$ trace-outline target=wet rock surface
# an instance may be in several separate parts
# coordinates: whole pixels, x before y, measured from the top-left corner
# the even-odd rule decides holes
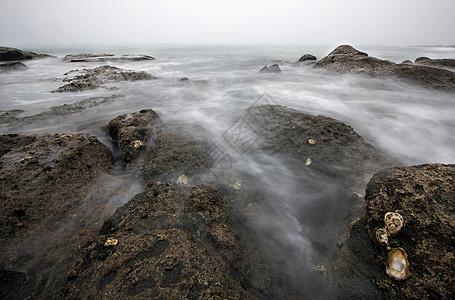
[[[436,68],[438,66],[450,64],[452,62],[434,62],[431,67],[422,66],[417,64],[396,64],[392,62],[368,56],[368,54],[357,50],[348,45],[341,45],[334,50],[315,64],[313,68],[323,68],[339,74],[364,74],[368,76],[394,78],[410,83],[419,85],[428,88],[451,91],[455,91],[455,73],[448,70]],[[423,59],[418,63],[421,64],[427,62],[431,65],[430,61]]]
[[[311,115],[278,105],[267,105],[256,107],[250,107],[246,119],[253,127],[257,135],[260,149],[268,153],[277,153],[298,159],[306,164],[308,168],[316,170],[326,175],[341,179],[348,186],[364,186],[373,174],[390,164],[370,145],[349,126],[344,123],[328,117]]]
[[[52,57],[50,55],[44,54],[38,54],[33,52],[20,50],[21,49],[6,47],[0,47],[0,61],[11,61],[28,60],[38,58]]]
[[[98,178],[107,173],[113,162],[111,154],[108,149],[92,136],[80,134],[73,135],[25,136],[13,135],[0,135],[0,267],[2,275],[12,271],[15,283],[13,290],[5,290],[10,284],[3,285],[3,275],[0,294],[13,295],[13,298],[40,297],[55,298],[62,282],[61,276],[66,272],[75,253],[70,250],[75,244],[71,233],[75,234],[80,226],[74,220],[81,218],[78,213],[85,197],[90,192]],[[26,275],[25,282],[21,273]]]
[[[162,123],[158,114],[154,111],[150,109],[145,109],[135,113],[121,115],[110,121],[107,127],[107,131],[112,140],[116,142],[122,154],[122,158],[126,163],[130,163],[148,148],[149,144],[157,135],[161,130]]]
[[[350,298],[362,294],[366,297],[394,299],[450,299],[454,298],[455,282],[455,257],[454,253],[455,241],[453,234],[455,227],[455,217],[453,207],[455,196],[455,165],[429,164],[416,166],[389,168],[375,174],[367,186],[365,196],[366,215],[352,226],[351,233],[342,250],[338,253],[331,270],[337,282],[337,292],[345,298]],[[404,249],[408,256],[410,275],[407,279],[401,280],[392,279],[386,274],[387,248],[376,241],[376,229],[384,226],[384,217],[387,212],[399,212],[405,219],[405,226],[395,235],[389,237],[389,249],[400,247]]]
[[[213,159],[210,154],[210,145],[204,136],[201,128],[196,128],[176,125],[164,127],[162,134],[156,140],[148,156],[148,160],[142,169],[142,173],[144,178],[147,182],[163,180],[174,182],[180,181],[197,182],[207,173],[213,162]]]
[[[64,298],[84,298],[88,297],[113,298],[131,297],[135,299],[152,298],[188,298],[255,299],[246,289],[252,289],[248,275],[248,263],[242,262],[243,250],[239,244],[238,238],[230,224],[227,201],[217,189],[209,185],[200,185],[190,188],[171,183],[159,182],[149,184],[145,192],[137,195],[119,210],[104,224],[98,236],[88,232],[79,246],[77,257],[65,280],[61,295]],[[254,291],[260,295],[272,296],[266,290]],[[250,252],[246,257],[254,257],[254,253]],[[115,243],[106,243],[110,240]],[[265,274],[264,269],[261,278]]]
[[[137,61],[154,60],[153,56],[145,55],[125,55],[105,54],[69,54],[62,59],[67,62],[98,62],[115,61],[113,62],[122,61]]]
[[[281,73],[281,70],[278,64],[273,64],[269,66],[263,66],[265,67],[261,68],[259,72],[262,73]]]
[[[103,87],[103,84],[111,82],[126,81],[149,80],[156,79],[156,77],[146,72],[142,71],[137,72],[137,71],[126,70],[112,66],[107,65],[101,66],[92,69],[72,70],[63,75],[69,75],[73,73],[79,74],[72,77],[68,77],[62,80],[68,83],[51,92],[71,92],[87,90]]]

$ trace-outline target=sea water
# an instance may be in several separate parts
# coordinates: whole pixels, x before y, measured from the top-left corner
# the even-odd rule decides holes
[[[233,157],[232,174],[246,174],[259,182],[263,193],[268,195],[264,205],[256,206],[254,222],[249,224],[251,232],[256,232],[264,247],[271,251],[292,253],[303,258],[295,259],[290,273],[297,285],[308,286],[301,293],[311,296],[321,296],[320,283],[312,279],[314,269],[327,263],[327,254],[320,248],[331,248],[342,239],[340,235],[354,216],[347,217],[351,203],[345,203],[337,194],[340,189],[337,183],[316,175],[300,176],[275,157],[264,155],[259,159],[237,151],[223,137],[232,125],[250,106],[260,103],[284,105],[302,112],[335,118],[349,125],[384,156],[398,165],[410,165],[428,163],[455,163],[455,98],[453,93],[432,90],[387,79],[368,78],[358,75],[337,75],[321,69],[313,69],[310,63],[296,63],[300,56],[307,53],[315,55],[319,60],[337,46],[288,45],[284,46],[200,45],[114,46],[85,47],[21,47],[27,50],[55,55],[57,57],[26,61],[27,70],[0,73],[0,111],[15,109],[25,110],[20,116],[27,116],[48,111],[51,106],[73,103],[90,97],[118,95],[116,100],[58,120],[52,118],[32,124],[20,126],[0,125],[0,134],[11,133],[33,134],[56,133],[91,133],[107,144],[108,139],[103,127],[116,116],[148,108],[155,110],[166,123],[176,122],[201,126],[208,133],[213,142]],[[60,81],[69,70],[91,68],[106,64],[137,71],[145,71],[157,76],[158,80],[108,83],[106,88],[72,93],[50,93],[64,84]],[[455,58],[455,48],[435,47],[387,47],[359,46],[355,47],[373,56],[398,63],[424,56],[432,58]],[[153,61],[80,62],[74,63],[64,62],[61,58],[70,53],[146,54],[155,57]],[[124,191],[108,197],[110,213],[144,188],[137,176],[113,176],[117,191]],[[262,66],[278,63],[283,72],[276,74],[258,73]],[[269,233],[278,234],[280,238],[268,240]],[[180,78],[188,78],[189,82],[180,82]],[[301,207],[308,208],[308,213],[302,212]]]

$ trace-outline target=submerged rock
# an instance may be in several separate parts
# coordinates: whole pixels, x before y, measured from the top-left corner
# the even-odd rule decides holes
[[[368,56],[366,53],[359,51],[348,45],[343,45],[338,47],[315,64],[313,68],[323,68],[336,73],[344,74],[348,73],[353,74],[364,74],[375,77],[377,76],[391,78],[395,78],[406,82],[423,86],[423,87],[451,91],[455,91],[455,73],[447,70],[423,66],[416,64],[396,64],[392,62]],[[419,64],[428,60],[421,59]],[[434,63],[435,67],[439,63]]]
[[[51,57],[50,55],[44,54],[38,54],[33,52],[25,51],[19,49],[7,47],[0,47],[0,61],[10,61],[27,60],[31,59],[40,58]]]
[[[99,235],[88,233],[83,237],[78,249],[78,253],[72,267],[67,274],[61,293],[62,298],[75,297],[79,298],[102,297],[107,294],[113,298],[131,297],[135,299],[152,298],[161,299],[168,298],[251,299],[256,298],[245,289],[248,289],[263,297],[274,297],[269,292],[271,281],[264,268],[258,277],[270,280],[266,289],[260,291],[250,284],[254,274],[248,273],[250,263],[260,264],[260,258],[253,252],[245,253],[231,225],[227,201],[217,189],[209,185],[200,185],[190,188],[171,183],[160,182],[149,184],[145,192],[137,195],[125,205],[118,209],[114,215],[104,223]],[[112,246],[106,245],[107,239],[117,239],[118,243]]]
[[[137,61],[154,60],[153,56],[145,55],[125,55],[103,54],[78,54],[74,55],[70,54],[64,57],[63,60],[67,62],[95,62],[118,61]]]
[[[93,97],[81,100],[74,103],[66,104],[55,106],[50,107],[50,111],[42,112],[34,115],[21,117],[17,115],[19,115],[25,111],[19,109],[6,111],[0,111],[0,124],[9,124],[12,128],[19,127],[32,124],[43,121],[48,121],[53,118],[58,120],[65,116],[72,114],[79,113],[98,106],[104,104],[109,103],[114,101],[119,96],[113,95],[112,96],[102,97]]]
[[[357,185],[363,187],[374,173],[391,164],[349,126],[344,123],[328,117],[311,115],[282,106],[274,105],[266,105],[257,107],[251,107],[245,119],[252,125],[259,137],[258,142],[254,147],[258,147],[267,153],[277,153],[295,158],[305,162],[312,162],[306,165],[310,168],[314,169],[326,175],[338,178],[350,186]]]
[[[281,70],[278,64],[273,64],[269,66],[263,66],[265,67],[261,68],[259,72],[262,73],[281,73]]]
[[[27,66],[21,62],[10,62],[8,63],[0,64],[0,71],[4,71],[19,70],[23,70],[27,68]]]
[[[80,91],[102,87],[103,84],[111,82],[124,81],[151,80],[156,78],[156,77],[146,72],[142,71],[139,72],[127,70],[107,65],[91,69],[75,70],[71,70],[63,75],[68,75],[72,73],[81,73],[73,77],[62,80],[68,83],[51,92],[69,92]]]
[[[121,115],[110,121],[107,127],[107,131],[112,140],[117,143],[122,154],[122,158],[126,163],[130,163],[138,157],[140,153],[143,153],[146,149],[151,140],[153,140],[161,130],[162,123],[158,114],[154,111],[150,109],[145,109],[135,113]]]
[[[92,136],[80,134],[68,135],[25,136],[13,134],[0,136],[0,250],[0,273],[13,272],[19,276],[20,285],[16,285],[9,291],[3,290],[12,286],[0,284],[0,295],[7,293],[14,293],[14,298],[41,297],[56,298],[62,282],[62,276],[67,270],[74,256],[74,251],[68,251],[74,244],[73,234],[79,230],[82,217],[79,214],[85,197],[92,191],[98,178],[107,173],[113,162],[112,156],[108,149]],[[27,282],[22,282],[18,272],[26,274]]]

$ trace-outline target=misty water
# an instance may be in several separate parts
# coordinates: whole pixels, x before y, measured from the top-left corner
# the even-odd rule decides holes
[[[109,140],[103,128],[112,119],[121,114],[135,112],[146,107],[155,110],[165,123],[180,123],[197,125],[204,129],[214,145],[232,157],[232,163],[226,171],[224,180],[231,185],[241,181],[241,189],[255,190],[266,198],[264,202],[240,204],[252,208],[253,217],[247,228],[271,254],[281,258],[288,253],[292,260],[288,274],[306,295],[322,295],[321,287],[327,279],[314,270],[325,265],[328,257],[345,238],[351,221],[361,215],[351,214],[351,206],[362,207],[364,198],[358,197],[358,202],[344,201],[340,194],[339,184],[320,174],[308,173],[303,174],[294,170],[305,166],[284,164],[279,157],[264,154],[251,156],[232,147],[225,134],[250,106],[261,104],[279,104],[310,114],[327,116],[346,123],[384,156],[398,165],[410,165],[428,163],[455,163],[455,102],[453,93],[431,90],[386,79],[376,79],[351,75],[337,75],[296,62],[305,53],[314,54],[319,60],[337,46],[174,46],[161,46],[133,47],[22,47],[35,52],[51,54],[58,57],[24,62],[28,70],[0,73],[0,110],[23,109],[26,116],[48,111],[51,106],[73,103],[90,97],[118,95],[113,101],[76,114],[63,117],[50,117],[46,120],[19,126],[0,125],[0,134],[91,133],[111,148]],[[64,84],[60,81],[69,70],[95,67],[106,64],[137,71],[145,71],[157,76],[158,80],[110,83],[107,88],[71,93],[50,93]],[[144,185],[135,174],[116,170],[105,183],[112,187],[104,211],[100,212],[97,226],[119,206],[144,189]],[[455,58],[455,48],[431,47],[366,47],[355,47],[373,56],[399,63],[405,60],[425,56],[432,58]],[[156,58],[152,61],[87,63],[68,63],[61,59],[71,53],[147,54]],[[265,74],[257,72],[263,67],[278,62],[283,73]],[[180,82],[180,78],[188,78],[190,82]],[[354,191],[362,196],[363,189]],[[247,178],[255,178],[249,184]]]

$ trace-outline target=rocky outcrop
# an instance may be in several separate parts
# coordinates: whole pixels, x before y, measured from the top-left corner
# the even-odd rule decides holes
[[[245,120],[252,125],[259,137],[258,142],[255,146],[268,153],[278,153],[301,160],[310,168],[339,179],[351,186],[355,185],[364,186],[373,174],[389,164],[381,155],[349,126],[342,122],[323,116],[314,116],[282,106],[274,105],[264,105],[266,106],[253,107],[249,109]]]
[[[299,58],[298,62],[302,62],[315,61],[317,58],[313,55],[309,54],[305,54]]]
[[[455,70],[455,59],[431,59],[427,57],[420,57],[415,60],[416,65],[417,64],[418,64],[436,67],[441,68],[446,68],[451,70]]]
[[[50,55],[44,54],[39,54],[32,52],[27,51],[23,51],[19,49],[6,47],[0,47],[0,61],[14,61],[27,60],[31,59],[40,58],[51,57]]]
[[[178,299],[182,298],[197,299],[201,298],[220,299],[255,299],[245,288],[262,297],[273,297],[273,294],[267,294],[268,290],[254,290],[246,271],[250,262],[255,260],[243,261],[243,257],[254,258],[259,265],[261,260],[251,251],[246,256],[239,242],[238,237],[231,227],[227,201],[217,189],[209,185],[200,185],[190,188],[171,183],[158,182],[149,185],[145,192],[137,195],[125,205],[117,210],[115,214],[104,223],[99,235],[88,233],[84,235],[78,249],[78,253],[72,267],[67,274],[61,295],[62,298],[75,298],[100,297],[119,298],[128,297],[135,299],[153,298],[158,299],[171,298]],[[258,278],[266,278],[267,272],[264,268]]]
[[[261,68],[259,72],[262,73],[281,73],[281,70],[278,64],[273,64],[269,66],[263,66],[265,67]]]
[[[154,111],[150,109],[146,109],[135,113],[121,115],[110,121],[107,127],[107,131],[112,140],[116,142],[122,154],[122,158],[126,163],[130,163],[148,148],[149,144],[157,135],[161,130],[162,123],[158,114]]]
[[[375,76],[388,70],[395,65],[393,62],[383,60],[368,56],[367,53],[359,51],[348,45],[339,46],[315,64],[313,68],[323,68],[333,72],[342,74],[351,73],[358,74],[360,73]]]
[[[154,60],[153,56],[145,55],[125,55],[103,54],[78,54],[74,55],[72,54],[64,56],[63,60],[67,62],[107,62],[130,61],[141,61]]]
[[[74,135],[65,135],[36,136],[0,135],[0,274],[13,274],[12,278],[1,278],[0,295],[13,294],[13,298],[40,297],[55,298],[62,283],[62,276],[70,265],[74,252],[67,250],[74,246],[74,235],[80,228],[84,218],[81,214],[85,197],[91,192],[99,178],[108,172],[113,162],[112,155],[108,149],[92,136],[80,134]],[[22,281],[24,275],[28,280]]]
[[[10,62],[8,63],[0,64],[0,71],[6,71],[19,70],[23,70],[27,68],[26,65],[21,62]]]
[[[313,68],[323,68],[336,73],[344,74],[348,73],[353,74],[363,74],[375,77],[384,77],[397,79],[406,82],[419,85],[424,87],[442,90],[455,91],[455,73],[448,70],[423,66],[416,64],[396,64],[392,62],[368,56],[366,53],[359,51],[348,45],[343,45],[338,47],[315,64]],[[434,66],[438,65],[435,62]]]
[[[75,70],[71,70],[63,75],[69,75],[73,73],[80,74],[73,77],[68,77],[62,80],[68,83],[51,92],[72,92],[100,88],[105,84],[111,82],[126,81],[149,80],[156,79],[156,77],[146,72],[142,71],[139,72],[127,70],[107,65],[91,69]]]
[[[367,186],[365,194],[365,203],[366,213],[364,217],[353,224],[349,238],[334,260],[330,271],[337,283],[335,287],[340,298],[350,298],[362,295],[362,298],[409,299],[452,299],[455,295],[455,257],[454,253],[455,243],[455,218],[453,207],[455,196],[455,165],[430,164],[417,166],[389,168],[375,174]],[[410,276],[403,280],[393,279],[387,275],[386,270],[388,252],[394,248],[402,248],[407,254]],[[386,212],[397,212],[404,217],[404,227],[395,235],[388,235],[389,246],[379,244],[376,235],[376,230],[385,226],[385,216]]]

